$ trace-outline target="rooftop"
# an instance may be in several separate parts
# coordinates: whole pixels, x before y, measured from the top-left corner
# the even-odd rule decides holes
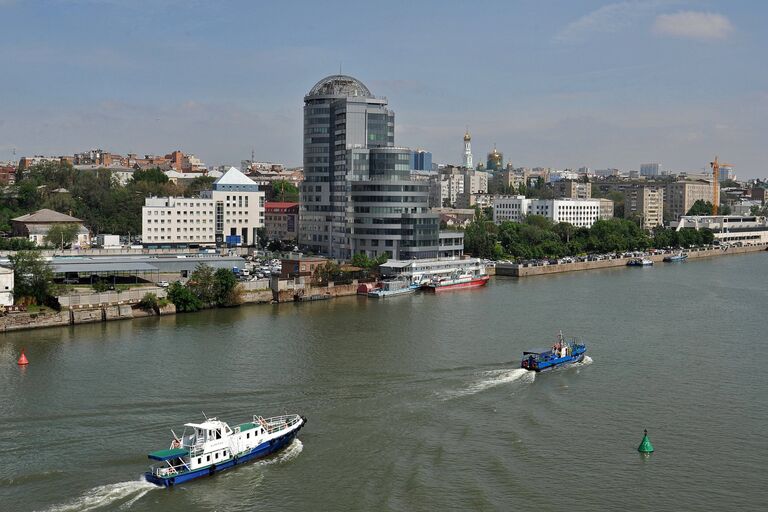
[[[42,209],[33,213],[24,215],[13,219],[13,221],[29,223],[81,223],[82,220],[71,216],[48,209]]]
[[[331,75],[322,79],[313,86],[307,96],[340,96],[367,97],[372,98],[373,96],[368,88],[359,80],[350,76],[338,74],[340,75]]]

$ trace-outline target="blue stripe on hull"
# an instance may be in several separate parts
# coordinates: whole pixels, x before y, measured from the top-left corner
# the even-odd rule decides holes
[[[194,479],[215,474],[231,468],[237,465],[267,456],[281,449],[291,442],[297,435],[301,427],[291,432],[280,437],[266,442],[256,447],[246,454],[230,459],[224,462],[203,468],[188,472],[182,473],[172,477],[158,477],[150,472],[145,473],[146,480],[157,485],[167,487],[180,484]]]

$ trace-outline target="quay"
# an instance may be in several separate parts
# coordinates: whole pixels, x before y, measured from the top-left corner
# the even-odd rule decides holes
[[[601,269],[617,267],[625,267],[630,257],[617,257],[617,258],[595,261],[551,264],[543,263],[539,265],[529,264],[496,263],[496,275],[500,276],[523,277],[528,277],[569,272]],[[768,244],[757,244],[748,246],[711,249],[692,249],[685,252],[689,255],[689,260],[703,258],[759,252],[768,250]],[[663,262],[664,254],[646,256],[656,263]]]

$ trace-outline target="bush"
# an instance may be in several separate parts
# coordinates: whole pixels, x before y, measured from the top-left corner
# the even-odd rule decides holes
[[[159,302],[156,294],[152,293],[146,293],[140,301],[139,300],[138,306],[142,309],[147,311],[151,310],[158,311],[159,307]]]
[[[92,288],[93,288],[95,292],[100,292],[98,293],[106,292],[110,290],[110,285],[107,283],[99,279],[92,284]]]

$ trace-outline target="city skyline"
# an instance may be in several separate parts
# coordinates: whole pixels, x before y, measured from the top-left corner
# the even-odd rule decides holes
[[[302,97],[319,78],[341,71],[366,83],[375,96],[387,96],[397,115],[398,145],[431,150],[435,162],[461,163],[464,131],[468,125],[477,162],[496,145],[514,165],[638,169],[643,162],[660,162],[667,170],[703,170],[716,154],[735,164],[738,177],[768,177],[762,141],[768,136],[768,73],[760,63],[767,39],[760,25],[768,7],[758,2],[679,1],[555,3],[544,7],[533,2],[470,5],[427,2],[414,5],[395,2],[385,10],[339,2],[328,3],[323,12],[339,14],[321,18],[304,2],[292,2],[292,8],[231,2],[212,8],[203,3],[86,0],[31,3],[2,0],[0,11],[9,28],[0,37],[0,63],[12,78],[0,84],[0,161],[31,154],[68,154],[95,146],[117,152],[161,152],[173,147],[195,154],[209,164],[237,164],[254,150],[258,159],[301,166],[302,142]],[[353,23],[358,18],[377,22]]]

